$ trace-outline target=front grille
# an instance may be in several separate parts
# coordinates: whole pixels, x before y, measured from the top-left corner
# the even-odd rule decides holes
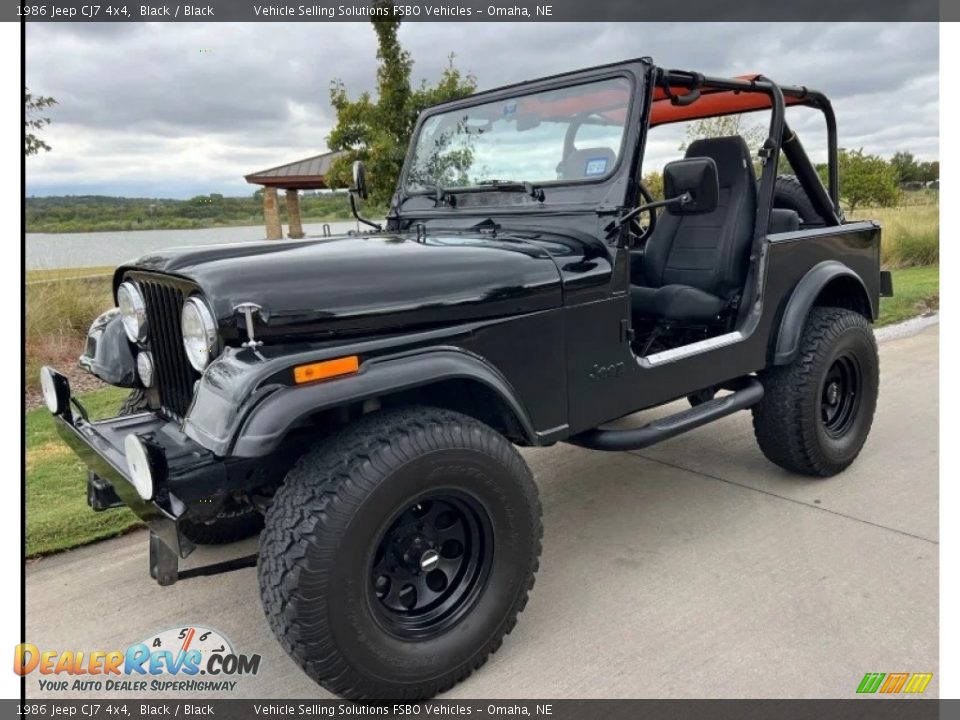
[[[136,280],[145,300],[147,316],[147,335],[155,366],[155,382],[159,395],[162,411],[172,419],[182,421],[186,414],[192,399],[194,383],[199,376],[189,363],[184,352],[180,318],[184,297],[183,291],[177,286],[159,279],[150,278]]]

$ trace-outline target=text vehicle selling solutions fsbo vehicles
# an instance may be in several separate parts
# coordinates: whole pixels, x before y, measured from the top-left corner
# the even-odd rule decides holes
[[[784,469],[810,476],[834,476],[855,460],[870,430],[878,391],[878,359],[872,328],[881,296],[893,293],[889,274],[880,270],[880,228],[872,222],[847,222],[838,202],[837,133],[831,104],[821,92],[760,77],[719,78],[660,68],[643,58],[509,86],[431,108],[420,115],[384,227],[356,215],[370,230],[339,237],[174,249],[152,253],[115,270],[116,307],[93,322],[81,365],[110,384],[134,390],[119,417],[93,422],[72,395],[65,375],[43,368],[43,393],[63,438],[89,465],[88,500],[96,511],[126,504],[150,527],[150,571],[162,586],[186,577],[177,564],[199,544],[230,542],[262,531],[257,566],[264,611],[280,643],[309,676],[348,698],[425,698],[444,691],[482,665],[514,625],[533,585],[541,544],[541,512],[534,478],[515,447],[566,442],[604,452],[639,449],[749,408],[761,452]],[[655,195],[640,181],[647,132],[659,125],[764,110],[771,121],[757,153],[739,135],[696,140],[663,169],[663,193]],[[822,112],[827,134],[827,182],[823,182],[784,115],[790,105]],[[613,420],[685,397],[690,407],[630,429],[604,427]],[[351,202],[367,197],[363,166],[356,162]],[[794,174],[777,176],[784,157]]]

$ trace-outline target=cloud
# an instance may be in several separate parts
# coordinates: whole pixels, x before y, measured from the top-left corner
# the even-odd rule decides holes
[[[53,151],[28,160],[27,191],[31,194],[86,193],[184,197],[203,192],[250,193],[243,174],[326,150],[325,139],[335,121],[327,93],[332,79],[342,78],[352,94],[374,89],[376,40],[368,23],[204,23],[70,24],[37,23],[27,25],[26,82],[33,92],[55,97],[59,103],[49,113],[54,123],[43,132]],[[475,74],[481,89],[645,54],[662,66],[693,69],[716,75],[762,72],[780,82],[818,87],[831,97],[837,114],[842,145],[887,155],[905,148],[926,159],[938,156],[938,29],[936,24],[582,23],[414,23],[402,25],[399,37],[415,58],[414,80],[436,78],[454,51],[458,67]],[[676,127],[652,132],[647,160],[650,167],[675,156],[682,134]],[[815,116],[792,120],[813,154],[823,152],[822,123]]]

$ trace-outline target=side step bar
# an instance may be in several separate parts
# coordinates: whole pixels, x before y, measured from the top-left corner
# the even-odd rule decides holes
[[[596,428],[571,437],[568,442],[590,449],[606,451],[627,451],[641,449],[689,431],[736,412],[751,407],[762,399],[764,392],[763,385],[755,377],[749,377],[738,383],[737,388],[732,394],[711,400],[673,415],[659,419],[639,428],[619,430],[605,430]]]

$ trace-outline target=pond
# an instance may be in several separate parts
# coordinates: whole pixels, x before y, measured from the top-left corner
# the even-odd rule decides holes
[[[156,230],[77,233],[26,233],[25,261],[27,270],[105,266],[114,266],[157,250],[166,248],[199,245],[239,243],[264,239],[265,231],[262,226],[221,227],[204,229]],[[355,221],[333,221],[328,224],[333,234],[345,233],[357,227]],[[306,236],[322,237],[324,223],[304,224]]]

